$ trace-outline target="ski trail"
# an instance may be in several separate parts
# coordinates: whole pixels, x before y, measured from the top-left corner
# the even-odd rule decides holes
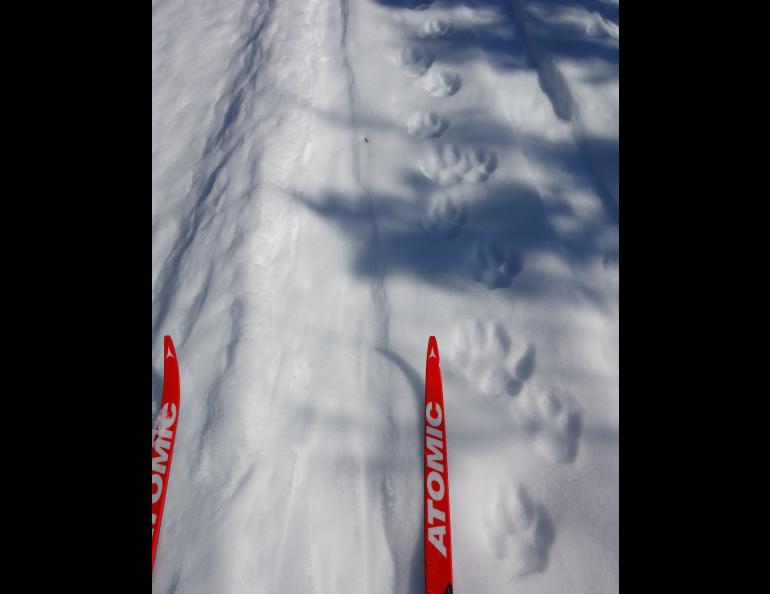
[[[224,199],[227,189],[228,181],[219,184],[220,176],[234,154],[243,145],[243,136],[232,132],[239,126],[233,126],[242,120],[241,107],[248,103],[254,92],[255,81],[265,62],[259,57],[266,52],[261,45],[267,41],[263,35],[273,13],[273,0],[267,4],[268,9],[252,17],[247,6],[241,18],[245,21],[253,21],[242,42],[242,46],[235,52],[230,67],[237,68],[236,75],[216,106],[216,111],[220,114],[217,123],[207,136],[202,153],[194,170],[193,179],[185,201],[190,204],[182,230],[161,268],[153,300],[153,322],[152,335],[154,344],[165,324],[172,304],[171,297],[179,293],[181,280],[190,275],[186,259],[196,239],[200,240],[199,229],[213,221],[229,206]],[[208,294],[208,289],[216,272],[213,266],[202,283],[203,289],[197,292],[197,299],[187,311],[183,328],[183,337],[179,342],[183,345],[188,340]],[[243,209],[248,208],[248,201],[240,200],[241,207],[234,218],[242,215]],[[218,234],[223,237],[227,228],[220,224]],[[256,181],[252,176],[250,188],[254,187]]]
[[[373,558],[379,558],[378,550],[382,548],[383,532],[381,528],[385,519],[376,515],[386,513],[386,506],[382,503],[387,494],[385,474],[378,470],[379,465],[374,463],[379,457],[383,447],[388,441],[386,435],[392,434],[394,425],[391,407],[387,399],[389,380],[389,372],[386,363],[369,348],[361,354],[359,362],[362,371],[360,388],[365,397],[373,401],[368,405],[364,405],[363,418],[368,434],[364,437],[360,494],[363,553],[364,583],[367,591],[382,588],[388,583],[392,583],[392,567],[384,568],[373,562]],[[358,93],[354,68],[351,62],[350,34],[353,20],[349,0],[340,0],[342,62],[347,85],[352,133],[351,142],[354,147],[353,172],[357,192],[365,202],[371,233],[367,250],[367,259],[372,271],[372,299],[374,304],[376,327],[373,348],[388,348],[390,342],[389,331],[389,307],[385,282],[386,268],[374,201],[366,176],[368,157],[362,149],[358,115],[361,108],[361,102]],[[384,411],[384,427],[382,416]]]
[[[348,400],[347,394],[362,394],[359,370],[344,364],[345,358],[361,351],[360,322],[355,316],[342,322],[346,307],[359,293],[343,282],[327,304],[322,293],[308,311],[287,311],[278,306],[266,316],[277,321],[275,343],[282,344],[289,335],[292,348],[282,353],[287,365],[275,381],[275,390],[261,447],[268,451],[275,464],[256,509],[259,525],[270,529],[282,546],[272,557],[265,555],[263,567],[277,567],[273,582],[264,592],[345,592],[362,591],[363,576],[347,571],[343,563],[362,556],[361,538],[354,533],[347,541],[331,542],[334,533],[325,523],[349,525],[354,516],[363,517],[364,504],[360,496],[360,466],[343,457],[343,452],[357,452],[358,432],[352,429],[359,425],[358,402]],[[343,259],[334,255],[338,243],[295,201],[285,202],[286,191],[292,191],[292,180],[298,178],[298,167],[309,165],[303,172],[306,184],[316,187],[337,165],[333,161],[314,167],[314,141],[317,119],[313,112],[315,92],[321,86],[335,83],[336,73],[323,66],[323,58],[338,43],[326,37],[336,21],[329,6],[317,1],[308,3],[286,3],[286,10],[302,14],[306,32],[312,39],[312,46],[301,50],[309,70],[315,73],[315,81],[299,82],[293,91],[299,95],[299,104],[312,108],[302,110],[293,126],[285,125],[286,131],[298,135],[291,155],[282,160],[282,174],[275,177],[275,212],[276,229],[288,212],[295,219],[287,238],[290,242],[291,261],[312,262],[311,252],[324,255],[328,264]],[[292,271],[285,267],[274,288],[290,293],[307,292],[312,286],[320,286],[327,273],[341,279],[341,272],[292,265]],[[285,485],[287,463],[292,469],[290,499],[281,501],[282,487],[273,495],[272,482],[279,478]],[[336,440],[323,439],[330,424],[349,418]],[[325,336],[336,325],[341,338],[330,344]],[[336,370],[348,368],[350,378],[339,378]],[[316,308],[325,312],[329,319],[318,320]],[[311,361],[307,359],[306,351],[320,353]],[[320,491],[325,494],[307,498],[305,494]],[[288,40],[297,34],[289,29],[286,33]],[[322,60],[320,69],[316,60],[319,56]],[[347,344],[353,336],[355,345]]]
[[[203,141],[189,188],[181,200],[186,216],[153,285],[153,343],[161,333],[172,332],[183,355],[181,368],[188,407],[178,436],[182,450],[176,470],[182,484],[198,485],[186,501],[176,492],[176,504],[170,510],[166,542],[174,542],[174,535],[190,512],[187,503],[204,512],[189,533],[193,542],[224,543],[217,523],[228,500],[241,498],[254,470],[249,463],[229,469],[218,468],[212,461],[222,446],[223,419],[239,405],[223,397],[236,388],[237,360],[242,354],[238,339],[249,299],[244,283],[248,248],[241,232],[260,223],[260,203],[251,192],[258,183],[258,150],[243,141],[250,131],[265,132],[265,127],[253,120],[252,98],[260,85],[273,42],[272,30],[273,2],[258,7],[248,4],[223,18],[219,26],[233,35],[233,52],[228,63],[214,69],[227,74],[213,112],[212,124]],[[161,540],[159,553],[173,556],[153,577],[155,584],[170,580],[173,573],[181,591],[191,592],[205,587],[206,581],[194,586],[188,581],[193,561],[175,550],[165,550]],[[203,568],[224,559],[226,547],[215,547],[208,559],[200,563]],[[241,438],[234,440],[233,448],[244,444]],[[209,334],[209,340],[198,340],[199,334]],[[222,331],[210,332],[214,325]]]
[[[405,458],[399,447],[393,448],[401,432],[396,420],[392,395],[399,386],[393,384],[392,363],[367,348],[361,357],[362,379],[361,388],[371,402],[364,412],[364,422],[367,428],[362,489],[364,509],[363,524],[367,546],[364,562],[368,590],[402,590],[407,579],[403,555],[405,540],[399,529],[404,497],[410,493],[399,479],[402,472],[397,460]],[[371,279],[377,326],[374,348],[387,350],[390,346],[390,307],[386,285],[386,263],[377,213],[383,199],[381,192],[375,192],[369,182],[369,171],[377,152],[375,146],[360,143],[364,133],[360,128],[359,113],[370,123],[383,110],[382,97],[371,100],[371,80],[364,78],[364,95],[359,91],[358,74],[369,75],[370,64],[355,62],[355,48],[378,43],[370,38],[363,39],[355,33],[372,29],[374,19],[371,11],[359,10],[358,6],[352,7],[348,0],[340,0],[342,31],[341,39],[343,62],[349,96],[355,153],[354,176],[358,190],[365,201],[371,232],[367,255],[372,272]],[[373,563],[374,558],[383,559],[383,552],[389,557],[389,564]],[[393,460],[382,454],[392,449]]]
[[[348,0],[340,0],[340,45],[342,52],[342,65],[346,82],[348,101],[349,114],[351,125],[350,140],[351,146],[355,146],[353,161],[353,173],[356,187],[360,193],[364,192],[361,179],[360,154],[356,141],[358,134],[356,95],[353,75],[350,65],[348,50],[349,6]],[[369,591],[370,577],[369,565],[370,551],[369,539],[367,535],[368,518],[366,513],[367,503],[367,485],[369,481],[365,445],[361,449],[363,455],[360,460],[360,473],[356,500],[357,504],[358,527],[363,534],[359,535],[362,549],[363,562],[362,567],[362,579],[365,591]],[[377,254],[371,250],[377,246],[376,225],[372,211],[370,198],[365,195],[366,207],[368,212],[372,235],[369,253],[370,264],[377,268],[380,261],[376,260],[372,261],[372,257],[376,258]],[[359,388],[362,394],[367,390],[366,374],[364,370],[364,354],[360,353],[357,361],[360,374]],[[382,270],[378,269],[373,286],[374,303],[379,307],[377,285],[382,277]],[[381,325],[383,317],[378,315],[378,319]],[[378,334],[382,335],[382,325]]]
[[[281,192],[310,143],[311,115],[298,106],[303,97],[311,97],[316,78],[311,57],[318,55],[321,39],[314,20],[324,8],[316,1],[252,5],[232,17],[245,25],[229,60],[231,76],[215,106],[216,122],[205,139],[188,200],[194,204],[187,232],[182,231],[154,287],[154,331],[176,322],[186,342],[197,346],[186,350],[182,366],[195,372],[182,378],[190,405],[178,437],[180,448],[175,476],[188,489],[176,494],[164,533],[165,542],[180,542],[179,529],[193,548],[186,556],[180,548],[162,551],[167,560],[152,578],[156,587],[170,584],[187,593],[222,591],[314,591],[315,586],[302,568],[311,559],[314,540],[308,537],[309,516],[317,513],[300,494],[318,478],[310,444],[317,443],[322,416],[312,408],[314,375],[306,353],[312,321],[265,298],[269,291],[301,292],[311,270],[296,265],[298,252],[307,260],[299,219],[303,210]],[[266,88],[288,98],[277,111],[257,98]],[[333,385],[329,377],[321,377],[321,387]],[[340,369],[339,362],[327,361],[328,369]],[[266,539],[284,546],[259,546]],[[264,146],[272,147],[267,159],[262,158]],[[209,384],[196,381],[196,377],[212,378]],[[269,572],[271,567],[285,567],[283,571]],[[201,289],[189,290],[195,280]]]
[[[385,260],[372,198],[363,175],[366,163],[360,147],[360,132],[358,124],[358,102],[354,75],[350,63],[348,43],[348,34],[350,17],[349,0],[340,0],[340,11],[342,23],[341,32],[342,61],[347,83],[351,124],[351,145],[356,147],[353,164],[356,184],[365,200],[371,228],[371,237],[370,258],[371,264],[375,271],[375,277],[373,281],[373,299],[377,310],[378,330],[376,347],[387,348],[389,344],[389,312],[385,282]]]
[[[227,398],[207,410],[199,463],[192,473],[193,480],[214,484],[221,475],[216,463],[224,454],[238,459],[223,495],[207,492],[191,499],[188,509],[228,508],[233,517],[247,518],[244,526],[216,529],[215,519],[197,523],[209,529],[211,558],[191,560],[180,581],[180,591],[331,592],[375,591],[390,580],[380,566],[382,544],[380,465],[390,417],[381,413],[388,390],[388,371],[374,347],[387,344],[389,318],[383,259],[374,207],[366,179],[366,156],[358,146],[358,100],[353,66],[339,45],[347,42],[348,6],[290,0],[276,4],[273,22],[262,35],[274,39],[273,59],[261,74],[264,85],[274,84],[287,99],[280,112],[264,114],[266,131],[257,138],[242,143],[243,150],[258,152],[260,146],[272,146],[259,168],[260,220],[252,237],[246,240],[249,304],[232,373],[238,377],[220,388]],[[327,186],[342,189],[340,198],[368,211],[367,234],[358,238],[367,246],[375,281],[364,285],[345,268],[351,245],[292,196],[310,200]],[[323,119],[325,97],[349,97],[348,127],[334,132]],[[219,567],[228,576],[225,588],[215,577],[194,581],[195,564]],[[305,308],[290,309],[269,294],[314,295]],[[342,539],[334,526],[351,526]],[[317,151],[316,137],[332,143]],[[266,541],[277,543],[275,547],[259,546]],[[351,573],[351,564],[362,569]],[[329,286],[328,278],[340,279]]]

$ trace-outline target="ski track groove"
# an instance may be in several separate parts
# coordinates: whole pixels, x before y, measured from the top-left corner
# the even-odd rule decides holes
[[[230,87],[230,91],[217,101],[217,106],[229,102],[220,126],[209,134],[194,172],[192,184],[187,196],[196,196],[184,226],[185,230],[173,246],[163,266],[158,285],[163,287],[152,331],[154,343],[171,309],[171,296],[176,294],[181,281],[184,259],[198,234],[205,212],[204,208],[221,172],[235,152],[244,142],[243,135],[238,136],[230,146],[228,133],[240,114],[240,110],[246,93],[253,94],[256,79],[263,63],[256,59],[260,53],[262,33],[270,22],[274,12],[275,0],[270,0],[266,11],[259,15],[258,20],[254,22],[240,50],[236,52],[230,65],[235,65],[242,56],[243,62]],[[181,343],[182,348],[191,332],[196,317],[188,317],[186,325],[185,338]],[[212,169],[211,160],[217,151],[224,153]],[[225,187],[214,202],[218,203],[225,191]],[[247,11],[243,18],[250,18]]]
[[[378,224],[374,210],[373,199],[362,174],[362,165],[363,157],[358,139],[359,133],[357,111],[358,113],[358,102],[354,76],[350,61],[350,51],[348,46],[349,14],[349,0],[340,0],[341,28],[341,46],[343,54],[342,62],[347,84],[352,132],[352,145],[356,148],[353,162],[356,184],[365,198],[367,210],[371,227],[371,251],[372,263],[377,273],[373,282],[373,298],[378,314],[378,326],[377,347],[388,348],[389,344],[389,309],[385,281],[386,268],[383,249]]]
[[[162,295],[153,324],[153,342],[155,342],[171,310],[174,295],[179,292],[186,269],[186,258],[202,228],[212,223],[229,204],[222,205],[221,201],[229,187],[228,179],[224,181],[223,187],[209,200],[222,172],[236,152],[245,145],[244,133],[234,136],[230,133],[246,105],[255,92],[257,78],[265,63],[258,56],[268,53],[272,38],[263,34],[273,18],[275,2],[271,0],[267,3],[268,9],[254,18],[245,39],[230,61],[230,67],[239,66],[228,92],[217,101],[215,109],[225,113],[206,139],[202,153],[195,167],[192,184],[186,198],[194,198],[192,207],[188,214],[181,234],[175,243],[165,263],[157,285],[157,294]],[[194,330],[207,301],[214,278],[222,273],[217,264],[221,253],[214,253],[190,307],[182,316],[180,350],[183,350]],[[224,363],[211,383],[201,435],[209,436],[218,413],[217,402],[224,382],[233,364],[236,345],[231,341],[225,350]],[[239,218],[248,202],[242,194],[234,201],[235,219]],[[236,301],[230,309],[232,323],[237,327],[239,306]],[[224,220],[213,234],[221,236]],[[209,213],[209,202],[220,213]],[[227,256],[232,245],[220,250]],[[251,19],[247,7],[242,18]],[[202,455],[205,447],[202,443],[198,455]],[[257,184],[252,176],[250,188]]]
[[[359,140],[360,136],[358,122],[359,100],[349,44],[351,21],[349,0],[340,0],[342,66],[347,86],[351,126],[351,143],[354,148],[353,165],[353,175],[360,197],[364,200],[370,225],[371,235],[367,249],[370,263],[375,272],[372,282],[372,299],[375,309],[377,323],[374,348],[389,348],[389,306],[385,281],[386,269],[384,253],[372,197],[364,173],[366,164]],[[369,529],[372,506],[366,502],[373,497],[383,496],[383,491],[369,492],[369,486],[375,484],[384,485],[387,479],[387,469],[382,470],[378,481],[374,482],[372,476],[375,471],[371,466],[370,460],[374,453],[387,439],[377,422],[370,422],[367,411],[375,408],[363,407],[364,421],[373,428],[364,440],[364,453],[361,459],[360,510],[364,567],[363,583],[367,592],[371,591],[370,584],[371,574],[368,561],[370,541]],[[379,399],[379,409],[384,411],[386,427],[390,429],[390,436],[395,432],[392,405],[385,392],[388,376],[388,367],[371,357],[368,352],[360,354],[359,365],[361,372],[361,393]],[[367,389],[367,379],[371,373],[376,373],[382,369],[385,376],[375,383],[380,386],[374,393]],[[387,511],[380,506],[380,522],[385,528]],[[393,546],[385,531],[391,559],[394,563]]]
[[[340,16],[341,22],[340,45],[342,52],[342,66],[346,81],[348,96],[348,104],[351,123],[351,146],[356,146],[357,126],[354,81],[349,59],[347,44],[349,13],[349,7],[348,0],[340,0]],[[367,472],[366,449],[362,448],[363,455],[359,456],[358,462],[360,466],[360,479],[358,483],[358,492],[355,500],[357,504],[358,529],[361,548],[364,561],[362,565],[362,577],[365,591],[369,592],[369,567],[366,562],[368,548],[366,506],[366,492]],[[360,393],[365,393],[365,366],[362,360],[363,354],[359,352],[358,361],[358,377],[361,378]],[[361,189],[361,183],[359,165],[359,151],[356,147],[353,163],[356,185]]]
[[[297,460],[297,455],[294,455],[292,462],[291,481],[288,494],[285,498],[286,504],[286,509],[283,520],[279,550],[279,554],[276,566],[283,569],[287,553],[289,527],[292,517],[292,512],[296,504],[295,499],[298,467]],[[271,591],[280,591],[279,585],[283,580],[283,571],[277,571],[274,575],[274,583]]]
[[[239,151],[248,148],[251,162],[258,163],[262,152],[259,146],[247,145],[243,123],[248,122],[253,110],[253,98],[270,79],[262,80],[261,72],[272,64],[264,59],[276,42],[274,32],[268,29],[275,17],[275,2],[270,0],[259,14],[250,17],[251,4],[244,9],[243,18],[250,22],[245,38],[231,57],[227,70],[236,72],[229,84],[229,92],[223,93],[214,106],[215,113],[221,114],[205,140],[202,152],[194,168],[191,185],[185,196],[185,203],[191,206],[154,286],[155,301],[154,306],[153,342],[167,321],[186,285],[193,285],[192,301],[181,314],[181,325],[175,330],[181,334],[177,348],[182,350],[195,329],[204,321],[201,316],[216,288],[231,287],[240,270],[220,266],[220,261],[227,259],[244,244],[239,235],[228,237],[225,232],[253,202],[248,188],[256,188],[256,166],[252,168],[246,191],[232,195],[227,167]],[[225,315],[229,314],[232,327],[224,337],[222,358],[203,393],[204,401],[198,409],[203,415],[202,424],[190,433],[202,436],[190,464],[186,467],[188,476],[198,475],[206,488],[214,485],[219,471],[215,465],[217,455],[217,422],[221,414],[226,381],[234,364],[238,341],[238,327],[246,305],[236,296],[225,303]],[[243,507],[245,490],[256,475],[256,466],[252,463],[233,468],[219,489],[204,488],[197,500],[210,509],[206,523],[217,526],[228,503]],[[212,251],[206,265],[190,274],[191,254]],[[209,536],[222,545],[223,534],[216,531]],[[285,377],[285,364],[280,364],[275,378]],[[288,523],[296,510],[291,507],[286,510]],[[181,585],[178,573],[172,588]],[[273,404],[278,389],[273,385]],[[293,482],[289,501],[294,501]]]

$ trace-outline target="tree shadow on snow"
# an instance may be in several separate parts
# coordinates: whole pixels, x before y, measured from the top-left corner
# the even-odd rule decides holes
[[[472,25],[455,23],[449,33],[440,37],[426,37],[417,29],[407,30],[405,39],[409,43],[428,49],[442,65],[461,64],[475,58],[477,49],[484,52],[491,67],[498,70],[524,70],[537,68],[537,56],[533,56],[533,43],[545,50],[555,57],[566,57],[575,61],[591,61],[598,75],[604,75],[605,80],[617,75],[618,55],[618,42],[607,33],[598,16],[590,16],[580,12],[582,18],[570,18],[571,12],[581,5],[590,3],[564,2],[559,6],[534,4],[539,10],[524,13],[520,11],[517,19],[513,4],[509,2],[481,2],[459,4],[472,4],[474,8],[496,8],[494,16],[486,12],[484,19]]]
[[[598,241],[606,227],[601,220],[589,223],[582,222],[583,227],[565,237],[558,237],[549,223],[549,215],[578,220],[566,200],[545,203],[532,187],[512,182],[482,184],[482,197],[466,201],[457,201],[465,211],[465,224],[458,228],[458,236],[448,236],[430,229],[431,199],[443,200],[449,193],[418,171],[403,171],[403,180],[411,190],[405,196],[374,193],[352,195],[326,191],[311,195],[297,191],[291,192],[294,198],[314,213],[333,224],[353,241],[354,249],[351,265],[355,274],[368,279],[375,279],[381,274],[390,275],[402,275],[455,292],[463,293],[482,287],[507,290],[512,298],[537,299],[545,293],[571,301],[574,297],[574,279],[542,269],[530,274],[518,274],[527,269],[530,257],[549,254],[570,266],[579,265],[596,258],[614,262],[618,255],[616,246],[604,247]],[[511,266],[509,283],[485,282],[493,268],[509,266],[505,259],[519,264]],[[584,294],[602,306],[600,295],[583,286]],[[372,220],[377,222],[377,240],[373,238]],[[549,157],[559,159],[558,153]]]
[[[405,9],[420,11],[431,9],[437,12],[443,9],[454,8],[460,6],[465,6],[471,8],[498,8],[504,10],[510,9],[511,4],[521,0],[373,0],[378,4],[394,10]],[[553,11],[582,9],[589,12],[598,14],[617,25],[619,21],[619,3],[608,0],[545,0],[531,1],[527,3],[535,6],[541,5],[545,8]]]

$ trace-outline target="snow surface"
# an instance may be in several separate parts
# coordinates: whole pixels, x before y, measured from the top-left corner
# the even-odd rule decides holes
[[[426,345],[430,334],[438,337],[444,381],[456,592],[617,593],[619,576],[618,343],[618,3],[608,0],[257,0],[153,0],[153,219],[153,418],[160,408],[163,334],[172,335],[180,359],[182,398],[174,460],[153,577],[155,593],[423,593],[422,533],[422,409]]]

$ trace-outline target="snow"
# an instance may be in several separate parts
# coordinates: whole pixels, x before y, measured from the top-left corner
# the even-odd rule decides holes
[[[619,590],[618,299],[618,4],[607,0],[338,0],[153,0],[153,197],[153,422],[160,408],[164,333],[173,336],[179,358],[182,394],[178,433],[152,583],[154,593],[423,593],[422,428],[425,352],[429,335],[436,335],[443,360],[455,591],[609,593]]]

